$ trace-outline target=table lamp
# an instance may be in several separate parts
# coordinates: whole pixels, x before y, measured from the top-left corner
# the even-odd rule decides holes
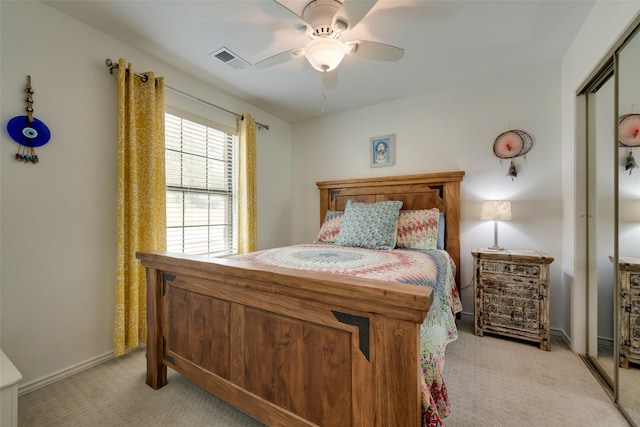
[[[501,251],[505,249],[499,246],[498,241],[498,221],[512,220],[512,218],[510,201],[498,200],[489,200],[483,202],[481,214],[481,220],[494,220],[494,246],[487,248],[490,250]]]

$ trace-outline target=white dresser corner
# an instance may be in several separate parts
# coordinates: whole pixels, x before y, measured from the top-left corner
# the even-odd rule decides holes
[[[1,349],[0,352],[0,427],[9,427],[17,426],[18,412],[18,383],[22,378],[21,374]]]

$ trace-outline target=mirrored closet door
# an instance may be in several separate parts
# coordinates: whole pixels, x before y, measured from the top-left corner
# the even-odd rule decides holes
[[[619,52],[616,63],[618,82],[618,114],[619,128],[617,153],[618,195],[618,242],[619,264],[618,278],[619,308],[618,323],[619,333],[618,358],[618,399],[620,404],[635,423],[640,425],[640,193],[640,168],[634,166],[640,159],[640,33],[637,32]]]
[[[632,426],[640,425],[640,171],[635,155],[640,160],[640,27],[637,21],[634,29],[627,32],[579,94],[579,100],[583,101],[586,118],[586,217],[588,309],[587,361],[593,368],[594,372]]]
[[[602,378],[613,391],[614,380],[614,263],[613,265],[615,225],[614,216],[614,153],[612,146],[615,132],[613,119],[614,113],[614,77],[612,68],[604,73],[587,94],[587,109],[588,119],[587,142],[588,181],[587,186],[587,221],[588,263],[589,315],[590,327],[589,354],[594,360]]]

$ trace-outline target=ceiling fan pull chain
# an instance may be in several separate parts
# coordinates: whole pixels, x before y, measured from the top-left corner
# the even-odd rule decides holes
[[[322,95],[323,99],[322,102],[321,114],[324,114],[326,103],[327,98],[326,93],[326,89],[324,84],[323,83],[323,88]],[[323,75],[323,80],[324,78],[324,73]]]

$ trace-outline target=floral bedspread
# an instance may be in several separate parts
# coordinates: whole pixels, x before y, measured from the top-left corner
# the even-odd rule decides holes
[[[265,250],[234,257],[247,261],[268,265],[363,277],[431,287],[434,292],[433,302],[421,327],[421,364],[423,375],[422,391],[423,413],[423,426],[428,427],[442,426],[442,419],[450,414],[449,401],[443,375],[445,359],[445,351],[447,344],[458,338],[455,316],[462,308],[455,281],[455,264],[447,252],[442,250],[422,251],[405,249],[385,250],[376,250],[338,246],[332,244],[312,243]]]

